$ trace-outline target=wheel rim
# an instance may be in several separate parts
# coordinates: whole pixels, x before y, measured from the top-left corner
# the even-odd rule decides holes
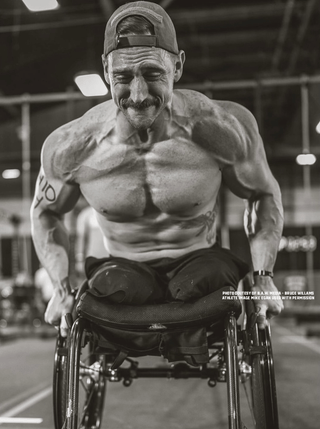
[[[54,360],[53,383],[53,399],[54,421],[55,429],[61,429],[64,424],[66,412],[67,384],[67,368],[66,339],[59,335],[57,336]]]
[[[247,398],[247,402],[250,409],[251,417],[251,422],[247,423],[249,428],[260,429],[279,429],[276,391],[273,356],[272,351],[270,329],[269,327],[264,330],[259,330],[255,325],[249,334],[249,340],[250,346],[245,355],[246,361],[251,368],[252,373],[245,383],[242,383]]]

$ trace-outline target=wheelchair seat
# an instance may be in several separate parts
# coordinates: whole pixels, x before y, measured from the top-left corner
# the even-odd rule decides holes
[[[116,360],[114,367],[119,366],[127,356],[154,355],[161,355],[170,361],[184,360],[191,365],[197,365],[209,362],[209,345],[207,340],[208,328],[215,341],[223,337],[223,321],[226,314],[231,312],[238,317],[241,311],[241,303],[237,300],[222,300],[222,292],[234,291],[233,287],[225,287],[193,302],[176,301],[167,303],[148,305],[127,305],[110,303],[94,295],[88,290],[81,294],[76,309],[77,314],[94,324],[92,331],[95,339],[99,346],[115,351],[123,357]]]
[[[76,308],[77,314],[99,325],[128,330],[163,330],[179,328],[183,328],[191,326],[206,326],[211,324],[218,320],[228,312],[233,312],[238,316],[241,310],[241,305],[238,299],[230,300],[222,300],[222,293],[235,290],[231,287],[225,287],[193,302],[174,301],[169,303],[141,305],[127,305],[110,303],[90,293],[90,289],[82,294]]]

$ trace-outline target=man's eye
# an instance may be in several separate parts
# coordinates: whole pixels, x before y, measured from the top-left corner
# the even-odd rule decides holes
[[[120,83],[129,83],[131,79],[131,77],[127,75],[117,75],[115,78],[116,81]]]
[[[152,80],[156,80],[160,78],[161,74],[160,72],[150,72],[145,74],[144,75],[145,79],[152,81]]]

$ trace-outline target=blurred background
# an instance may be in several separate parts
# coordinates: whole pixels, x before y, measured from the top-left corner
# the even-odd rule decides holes
[[[176,87],[194,89],[214,99],[235,101],[247,107],[257,119],[271,169],[282,190],[285,213],[285,225],[275,269],[275,282],[280,291],[307,291],[315,293],[313,300],[286,301],[282,321],[304,337],[312,337],[316,342],[320,331],[320,112],[320,2],[316,0],[199,0],[193,2],[184,0],[157,0],[170,14],[175,25],[180,49],[184,49],[187,58],[182,78]],[[92,73],[103,79],[101,60],[105,23],[115,9],[125,2],[121,0],[61,0],[50,10],[38,11],[37,7],[45,5],[45,0],[35,0],[27,7],[22,0],[1,0],[0,5],[0,341],[44,329],[43,312],[51,293],[50,282],[39,265],[30,236],[29,210],[39,169],[41,147],[46,137],[59,126],[78,117],[95,105],[109,99],[110,95],[100,82],[93,94],[80,89],[74,78]],[[82,275],[82,261],[86,254],[102,254],[95,223],[85,201],[81,200],[75,209],[64,218],[71,237],[73,278],[76,283]],[[220,198],[220,235],[222,244],[248,260],[249,250],[243,228],[243,202],[223,188]]]

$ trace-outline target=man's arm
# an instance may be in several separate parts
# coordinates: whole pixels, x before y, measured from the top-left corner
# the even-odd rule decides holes
[[[253,267],[253,271],[262,270],[272,272],[275,263],[283,226],[283,210],[279,185],[272,174],[268,165],[262,141],[258,131],[257,125],[252,115],[248,111],[245,116],[242,110],[241,119],[245,118],[245,122],[240,129],[237,154],[237,158],[223,169],[223,178],[230,190],[240,197],[247,200],[247,205],[245,213],[245,230],[249,241]],[[271,317],[280,313],[283,307],[282,300],[258,299],[254,301],[259,312],[258,321],[260,329],[266,325],[266,317]],[[254,279],[253,291],[266,292],[268,293],[278,291],[271,276],[257,275]]]
[[[45,319],[48,323],[56,325],[61,321],[62,335],[66,335],[66,327],[62,316],[71,311],[73,304],[73,299],[69,282],[69,240],[68,233],[63,222],[63,215],[71,210],[75,205],[80,195],[79,187],[75,184],[66,184],[59,180],[53,171],[53,151],[45,145],[42,152],[42,166],[37,180],[35,194],[31,209],[31,228],[32,236],[37,254],[41,263],[47,271],[50,277],[54,287],[54,292],[46,310]]]

